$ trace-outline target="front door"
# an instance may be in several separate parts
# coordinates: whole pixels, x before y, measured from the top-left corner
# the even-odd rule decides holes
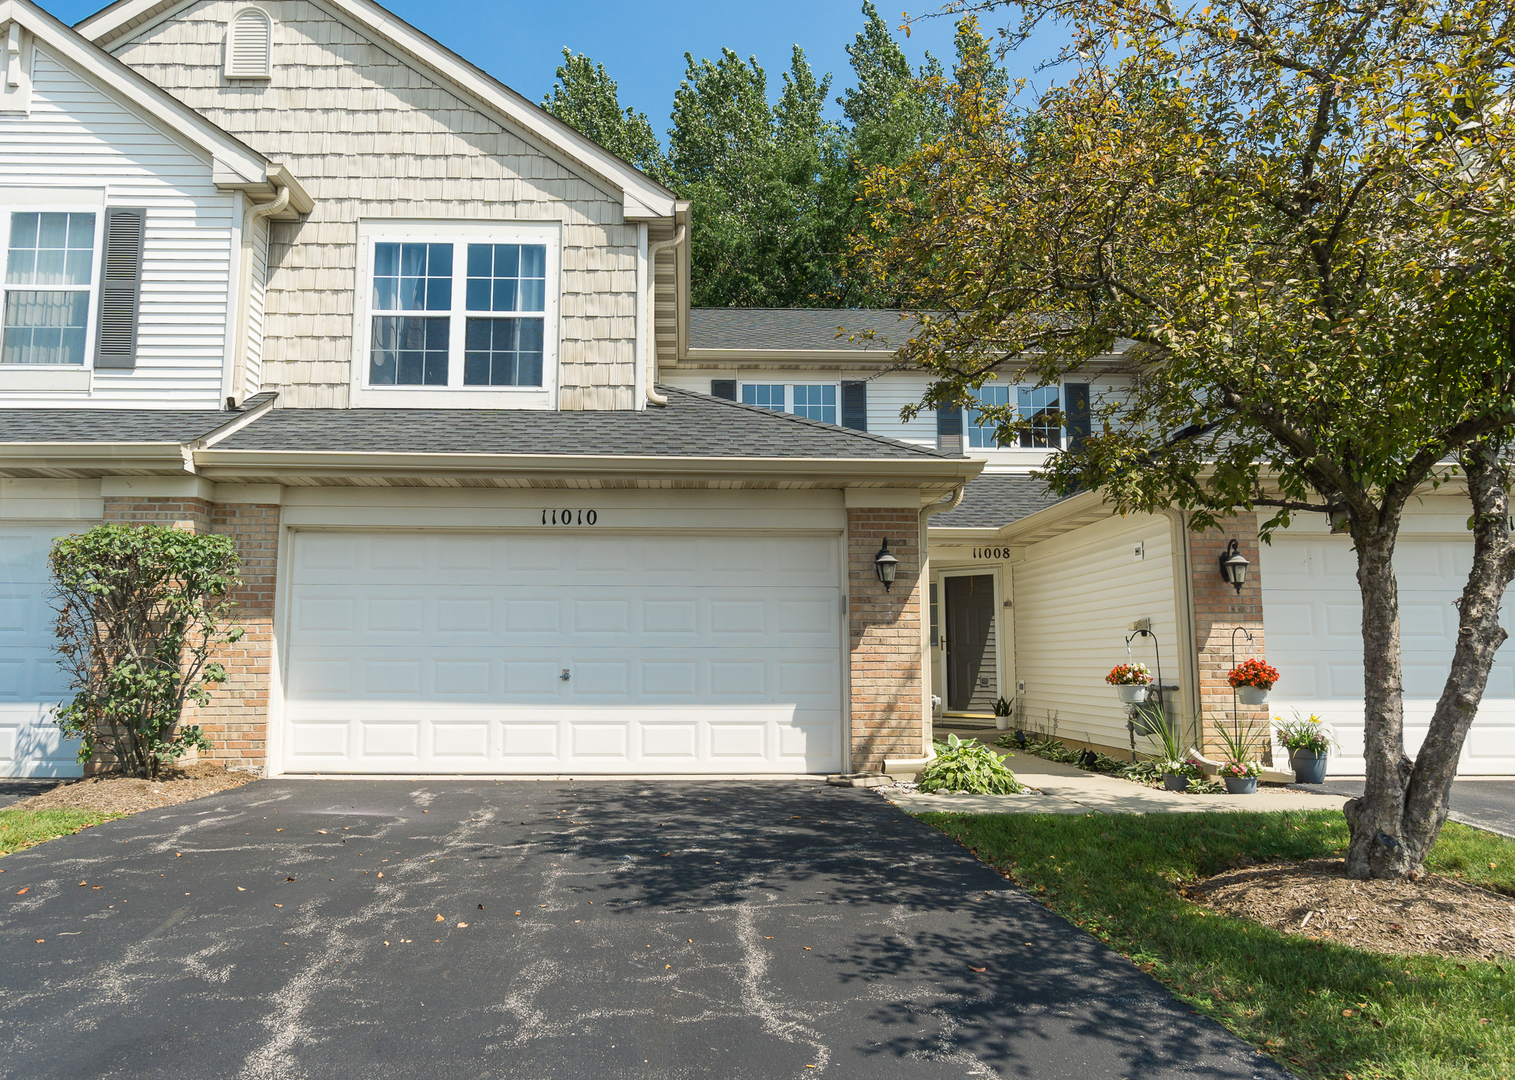
[[[997,684],[995,604],[994,575],[945,576],[947,679],[947,709],[954,711],[991,713],[999,692]]]

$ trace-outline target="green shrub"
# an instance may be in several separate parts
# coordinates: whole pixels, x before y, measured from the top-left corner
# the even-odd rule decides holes
[[[49,558],[58,614],[55,647],[75,697],[59,706],[55,720],[67,736],[80,739],[79,761],[86,762],[103,746],[126,775],[155,778],[163,765],[193,749],[211,747],[198,726],[179,727],[185,703],[204,704],[210,697],[209,687],[226,681],[224,666],[209,659],[216,648],[242,638],[243,628],[225,625],[231,606],[225,595],[241,583],[236,576],[238,558],[227,536],[197,534],[169,527],[106,524],[54,542]]]
[[[1016,779],[1014,774],[993,751],[975,740],[963,741],[954,734],[949,734],[947,743],[935,742],[936,756],[916,778],[919,790],[929,793],[946,792],[963,792],[977,794],[1018,794],[1027,790]]]

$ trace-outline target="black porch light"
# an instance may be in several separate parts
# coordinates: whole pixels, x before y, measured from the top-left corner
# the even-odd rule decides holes
[[[1220,571],[1223,579],[1234,586],[1235,590],[1239,594],[1246,580],[1249,563],[1238,551],[1238,540],[1232,539],[1219,558]]]
[[[895,580],[897,571],[898,559],[888,550],[888,538],[884,538],[882,547],[875,557],[874,564],[877,576],[887,591],[890,591]]]

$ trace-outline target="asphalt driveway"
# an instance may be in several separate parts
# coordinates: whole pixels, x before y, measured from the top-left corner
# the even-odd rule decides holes
[[[272,781],[107,824],[0,860],[0,1076],[206,1078],[444,1077],[981,1077],[1284,1077],[1288,1075],[1083,933],[1051,915],[955,844],[869,792],[798,783]]]
[[[1452,820],[1510,837],[1515,837],[1515,779],[1454,779],[1449,800]],[[1333,780],[1329,778],[1323,785],[1290,785],[1296,789],[1342,795],[1349,797],[1361,797],[1365,782],[1360,778]]]

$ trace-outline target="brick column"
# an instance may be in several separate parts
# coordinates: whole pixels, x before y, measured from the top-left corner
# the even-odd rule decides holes
[[[1218,723],[1232,724],[1233,694],[1227,676],[1232,666],[1232,635],[1238,626],[1253,634],[1250,644],[1242,634],[1236,634],[1236,662],[1251,658],[1265,659],[1259,544],[1255,516],[1247,515],[1229,519],[1220,528],[1189,534],[1199,675],[1199,706],[1203,717],[1204,745],[1200,748],[1212,758],[1223,754],[1223,746],[1216,734]],[[1232,539],[1237,540],[1240,554],[1249,560],[1248,577],[1239,594],[1220,574],[1219,558]],[[1236,706],[1236,715],[1243,724],[1253,723],[1263,761],[1269,760],[1268,707]]]
[[[921,565],[919,509],[848,508],[849,605],[851,705],[851,767],[854,771],[881,770],[886,758],[919,758],[925,753],[921,667]],[[886,536],[891,552],[899,559],[896,580],[888,592],[878,580],[873,562]]]
[[[103,518],[104,522],[167,525],[197,533],[209,532],[213,505],[207,500],[195,497],[163,497],[109,496],[104,499]]]
[[[279,505],[227,503],[213,506],[211,531],[231,537],[241,561],[240,576],[244,585],[229,595],[235,605],[229,618],[246,631],[241,640],[218,651],[214,658],[225,666],[229,680],[212,691],[212,699],[205,707],[186,710],[186,721],[200,724],[215,747],[205,757],[225,760],[229,766],[262,767],[266,765],[269,694],[272,657],[274,599],[281,509]]]
[[[275,504],[213,503],[197,497],[118,496],[105,498],[104,521],[118,523],[167,525],[199,533],[215,533],[231,536],[240,560],[239,574],[244,584],[229,595],[234,604],[229,621],[245,629],[242,640],[218,650],[211,657],[227,668],[228,681],[211,689],[211,702],[202,708],[189,703],[183,715],[183,724],[199,725],[215,746],[200,757],[248,767],[264,767],[266,754],[268,703],[272,650],[272,629],[280,507]]]

